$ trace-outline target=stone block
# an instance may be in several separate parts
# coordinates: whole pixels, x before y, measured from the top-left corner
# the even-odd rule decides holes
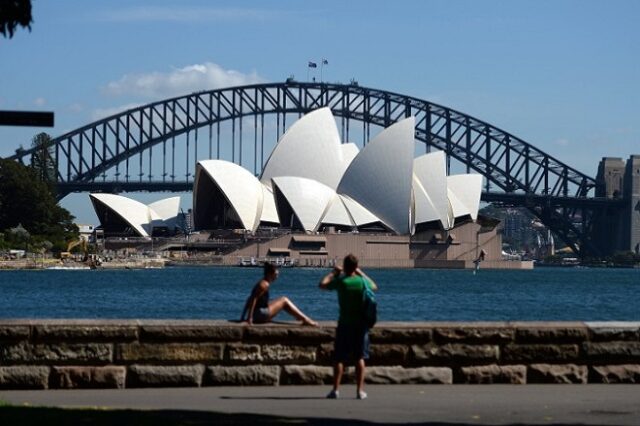
[[[0,363],[7,364],[75,364],[79,365],[92,364],[104,364],[111,363],[113,359],[113,350],[112,345],[104,343],[81,343],[69,344],[65,343],[53,344],[36,344],[20,343],[13,345],[6,345],[0,346]]]
[[[51,375],[51,386],[54,388],[68,389],[91,388],[108,388],[123,389],[125,385],[126,367],[120,366],[86,367],[80,366],[71,366],[67,367],[53,367]]]
[[[335,337],[335,329],[327,327],[310,327],[302,326],[300,327],[293,327],[289,329],[286,342],[296,344],[319,344],[333,341]]]
[[[244,364],[258,362],[268,364],[299,364],[314,363],[316,360],[316,352],[317,348],[314,346],[292,346],[277,344],[265,344],[261,345],[251,344],[231,344],[227,346],[227,358],[229,362]]]
[[[315,365],[332,365],[333,361],[334,343],[327,343],[321,345],[317,347],[316,354],[316,360]]]
[[[556,343],[560,344],[575,343],[581,343],[588,340],[589,336],[589,329],[585,326],[566,327],[560,326],[553,327],[545,326],[520,326],[515,329],[515,339],[516,343]]]
[[[172,364],[179,363],[206,362],[217,362],[222,361],[223,357],[224,345],[217,343],[167,343],[163,344],[157,343],[133,343],[129,344],[121,344],[117,345],[116,358],[118,362],[129,363],[149,362],[160,363],[168,363]]]
[[[613,327],[592,327],[590,330],[590,340],[594,342],[609,341],[638,341],[640,338],[640,333],[637,328]]]
[[[243,341],[248,342],[285,342],[288,340],[289,332],[288,328],[281,326],[259,325],[255,325],[251,326],[244,327],[244,334]]]
[[[462,367],[458,373],[456,379],[456,383],[473,384],[492,384],[496,383],[503,384],[526,384],[526,366],[522,365],[494,365],[476,366]]]
[[[543,383],[566,384],[586,384],[588,381],[588,367],[584,365],[568,364],[554,365],[556,364],[532,364],[528,366],[527,379],[527,383]]]
[[[383,327],[377,327],[370,330],[370,339],[372,343],[401,343],[424,344],[431,342],[433,339],[433,332],[431,328]]]
[[[511,344],[503,347],[501,351],[500,362],[509,364],[514,363],[523,363],[527,364],[534,363],[562,363],[576,361],[580,358],[579,346],[574,344]]]
[[[448,342],[475,343],[494,343],[496,344],[510,342],[514,341],[514,329],[502,327],[447,327],[445,328],[435,328],[433,332],[435,341],[439,343]]]
[[[640,342],[616,341],[612,342],[591,342],[583,344],[583,349],[588,360],[592,362],[602,362],[607,364],[613,362],[635,364],[640,364]]]
[[[387,367],[377,366],[367,367],[365,379],[367,383],[376,384],[453,384],[452,372],[451,368],[443,367],[433,367],[405,368],[401,366],[391,366]]]
[[[306,346],[292,346],[277,344],[272,344],[270,345],[262,345],[261,350],[262,361],[267,363],[288,364],[301,364],[314,363],[316,359],[316,347]]]
[[[623,364],[619,365],[609,365],[593,366],[590,368],[589,381],[591,383],[627,383],[636,384],[640,383],[640,364]]]
[[[153,365],[132,365],[128,367],[127,376],[127,387],[198,387],[201,385],[205,369],[204,365],[161,366]]]
[[[226,346],[226,359],[233,363],[253,363],[262,361],[261,351],[261,347],[259,345],[251,344],[230,344]]]
[[[0,328],[0,341],[28,340],[30,335],[30,330],[29,326],[25,325],[2,325]]]
[[[413,359],[419,364],[436,365],[446,364],[463,365],[497,362],[499,354],[499,346],[493,345],[446,344],[440,345],[428,344],[430,345],[412,345],[411,350],[413,355]]]
[[[333,373],[333,367],[310,365],[288,365],[283,367],[281,382],[282,385],[313,385],[328,384],[332,383]]]
[[[48,387],[50,368],[43,366],[22,366],[8,366],[0,367],[0,389],[47,389]]]
[[[370,346],[370,359],[369,363],[372,365],[401,365],[406,363],[409,351],[409,346],[398,344],[374,344]]]
[[[98,325],[69,325],[46,324],[42,325],[35,325],[33,328],[33,339],[36,341],[55,341],[72,342],[76,341],[91,342],[122,342],[135,341],[138,337],[138,330],[136,326]]]
[[[278,385],[280,378],[280,366],[273,366],[253,365],[251,366],[209,366],[206,370],[204,380],[204,385],[213,386],[237,386]]]
[[[140,327],[140,341],[167,342],[178,342],[223,341],[228,342],[241,340],[243,336],[243,327],[239,326],[230,326],[216,325],[204,326],[158,325],[146,325]]]

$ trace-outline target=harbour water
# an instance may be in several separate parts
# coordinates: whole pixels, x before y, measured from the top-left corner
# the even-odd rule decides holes
[[[550,321],[554,320],[607,321],[640,321],[640,269],[537,268],[531,271],[511,271],[481,270],[476,275],[466,270],[406,270],[372,269],[368,271],[381,288],[378,294],[380,321]],[[174,268],[143,270],[84,270],[0,271],[0,318],[70,318],[133,319],[238,319],[247,295],[262,272],[257,268],[180,267]],[[316,283],[329,269],[290,268],[281,270],[280,278],[271,285],[271,298],[286,295],[312,318],[319,320],[334,320],[337,316],[337,302],[335,293],[319,291]],[[291,320],[285,313],[278,319]]]

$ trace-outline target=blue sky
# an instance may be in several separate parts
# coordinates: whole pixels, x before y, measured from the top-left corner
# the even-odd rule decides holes
[[[139,1],[33,0],[33,31],[19,30],[13,39],[0,38],[0,109],[49,110],[56,112],[55,129],[0,127],[0,156],[10,155],[19,145],[28,146],[33,135],[44,130],[54,137],[130,105],[138,105],[193,91],[260,81],[282,81],[293,73],[299,81],[307,77],[307,61],[327,58],[330,64],[324,68],[324,79],[333,82],[357,79],[361,85],[398,92],[446,105],[501,127],[593,177],[602,156],[627,157],[640,151],[640,1],[358,1]],[[96,221],[86,194],[67,197],[62,203],[82,222]],[[135,198],[158,199],[167,194],[131,195]]]

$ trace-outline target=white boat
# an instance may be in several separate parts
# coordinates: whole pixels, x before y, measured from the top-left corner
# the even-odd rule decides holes
[[[46,268],[48,270],[89,270],[92,269],[88,266],[51,266]]]

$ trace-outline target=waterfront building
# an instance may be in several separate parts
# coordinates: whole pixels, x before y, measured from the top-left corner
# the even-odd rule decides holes
[[[193,250],[207,250],[220,256],[223,264],[257,264],[256,260],[272,259],[279,263],[318,266],[332,266],[348,253],[356,254],[364,266],[397,267],[473,267],[473,262],[481,257],[486,263],[501,261],[501,237],[497,230],[498,221],[478,214],[483,178],[479,173],[447,176],[446,157],[442,150],[416,156],[415,118],[409,117],[386,128],[361,148],[341,141],[335,119],[329,108],[320,108],[300,118],[279,139],[259,176],[232,162],[215,159],[199,161],[196,166],[193,193],[193,207],[190,214],[195,232],[184,242]],[[122,233],[150,236],[158,226],[164,227],[177,216],[179,201],[164,200],[148,206],[124,197],[107,194],[90,194],[106,236]],[[180,245],[177,241],[162,246]]]
[[[409,117],[385,129],[360,150],[355,144],[341,142],[335,119],[328,108],[321,108],[302,117],[281,137],[271,154],[261,175],[257,177],[239,165],[222,160],[205,160],[197,163],[193,199],[194,225],[197,230],[212,232],[229,230],[246,235],[241,247],[229,253],[229,257],[248,259],[264,258],[291,259],[301,265],[318,266],[333,264],[347,253],[356,253],[367,266],[412,266],[469,267],[483,252],[488,260],[501,260],[501,239],[496,228],[498,222],[478,215],[483,179],[478,173],[447,176],[445,152],[437,151],[415,157],[414,118]],[[266,228],[276,228],[281,232],[265,241],[262,237],[252,245],[251,238]]]

